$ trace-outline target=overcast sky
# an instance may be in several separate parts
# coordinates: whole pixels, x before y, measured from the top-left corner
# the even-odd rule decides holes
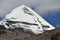
[[[36,12],[40,14],[44,14],[44,12],[51,10],[51,11],[54,10],[60,10],[60,0],[0,0],[0,16],[4,16],[10,12],[13,11],[11,10],[17,7],[17,6],[24,5],[28,6],[35,10]]]

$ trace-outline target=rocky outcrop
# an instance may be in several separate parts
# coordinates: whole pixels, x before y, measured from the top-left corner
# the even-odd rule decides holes
[[[4,30],[0,30],[0,40],[60,40],[60,28],[56,28],[55,30],[47,31],[44,32],[44,33],[37,35],[31,35],[30,37],[30,35],[20,31],[14,31]]]

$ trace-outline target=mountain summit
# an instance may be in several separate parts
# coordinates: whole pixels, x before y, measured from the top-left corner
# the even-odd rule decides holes
[[[0,25],[4,26],[5,28],[9,30],[10,28],[10,30],[14,30],[15,28],[19,28],[23,30],[25,32],[36,34],[38,34],[42,33],[46,30],[52,30],[56,28],[50,24],[39,15],[30,8],[24,5],[18,7],[14,9],[13,9],[11,13],[7,14],[5,18],[0,22]]]

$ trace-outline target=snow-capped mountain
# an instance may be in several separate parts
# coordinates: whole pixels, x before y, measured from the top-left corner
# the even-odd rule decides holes
[[[7,29],[12,29],[10,30],[17,28],[23,28],[24,32],[27,32],[28,31],[34,34],[39,34],[44,32],[44,30],[51,30],[56,28],[50,24],[39,15],[31,9],[28,7],[24,5],[23,5],[18,7],[14,9],[13,9],[11,13],[7,15],[6,16],[0,23],[2,25]]]

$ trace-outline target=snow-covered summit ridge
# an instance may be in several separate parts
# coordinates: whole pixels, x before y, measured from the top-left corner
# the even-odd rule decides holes
[[[6,29],[12,29],[19,28],[23,28],[24,32],[27,32],[28,31],[34,34],[39,34],[44,32],[44,30],[52,30],[56,28],[50,24],[39,15],[30,8],[24,5],[23,5],[21,6],[20,6],[12,10],[12,12],[10,14],[6,15],[5,19],[2,20],[1,23]]]

